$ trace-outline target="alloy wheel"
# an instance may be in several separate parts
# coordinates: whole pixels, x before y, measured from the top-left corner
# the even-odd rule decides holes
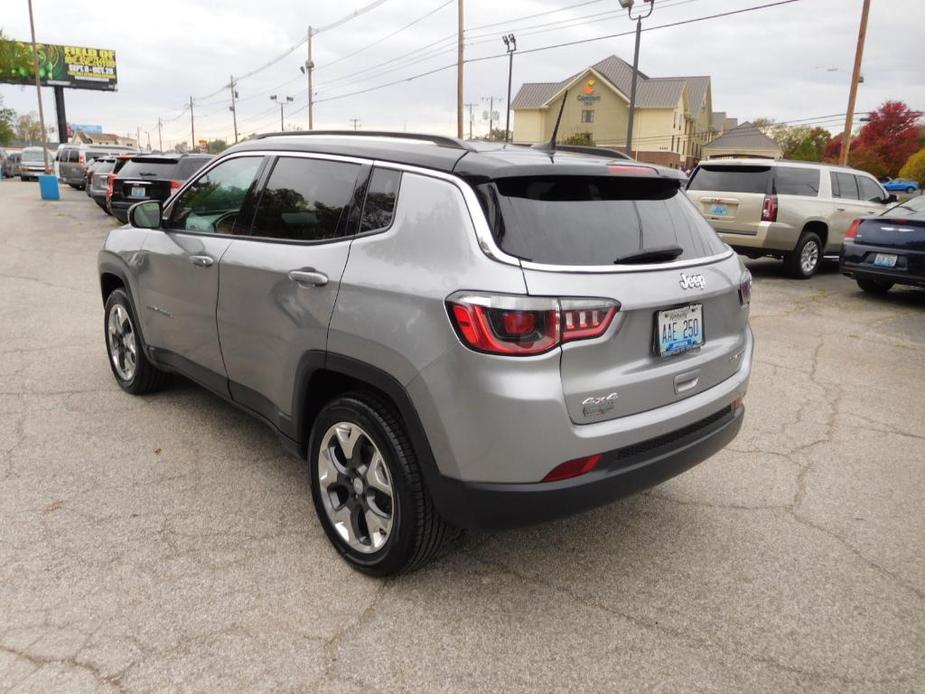
[[[328,518],[339,536],[352,549],[360,553],[369,554],[380,550],[388,540],[393,527],[394,514],[396,506],[391,476],[381,453],[366,431],[355,423],[339,422],[330,427],[321,439],[317,472],[320,496]]]
[[[136,336],[130,316],[124,306],[116,303],[110,312],[108,322],[107,339],[110,356],[114,368],[120,379],[127,382],[133,380],[138,360]]]
[[[801,268],[804,274],[808,275],[813,272],[819,260],[819,248],[817,244],[814,240],[810,240],[802,247],[800,260]]]

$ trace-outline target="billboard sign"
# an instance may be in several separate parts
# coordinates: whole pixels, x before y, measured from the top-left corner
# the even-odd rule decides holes
[[[102,134],[103,132],[102,126],[97,124],[78,124],[69,122],[68,124],[69,136],[78,131],[89,134]]]
[[[39,76],[42,86],[58,86],[72,88],[115,91],[117,87],[116,55],[115,50],[39,43],[37,47],[39,58]],[[0,82],[29,85],[34,83],[34,64],[31,44],[17,41],[4,41],[0,55]]]

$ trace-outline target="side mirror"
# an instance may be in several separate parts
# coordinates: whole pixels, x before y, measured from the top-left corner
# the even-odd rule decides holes
[[[884,204],[890,204],[898,202],[898,199],[896,195],[891,193],[887,197],[882,200]]]
[[[161,227],[162,207],[161,202],[157,200],[150,200],[137,203],[130,208],[128,214],[128,218],[130,225],[137,228],[150,229],[157,229]]]

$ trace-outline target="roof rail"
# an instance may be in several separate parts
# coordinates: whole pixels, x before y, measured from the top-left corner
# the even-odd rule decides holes
[[[291,131],[257,134],[251,139],[262,139],[281,136],[333,136],[387,138],[410,140],[424,140],[440,146],[471,151],[475,151],[473,147],[461,140],[456,138],[445,136],[417,133],[382,131],[373,131],[365,130],[361,131],[347,130],[311,130],[309,131]]]

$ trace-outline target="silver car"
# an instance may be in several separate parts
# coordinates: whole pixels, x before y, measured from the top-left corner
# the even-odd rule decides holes
[[[741,425],[754,344],[748,324],[751,276],[685,196],[676,172],[630,161],[405,134],[325,133],[260,137],[233,147],[184,184],[169,200],[140,202],[129,211],[130,225],[111,231],[99,256],[106,348],[115,381],[128,393],[143,394],[161,387],[168,372],[181,373],[253,414],[272,428],[286,447],[309,462],[314,505],[328,538],[349,563],[368,574],[386,575],[423,565],[459,528],[494,529],[547,520],[598,506],[661,482],[701,462],[733,440]]]

